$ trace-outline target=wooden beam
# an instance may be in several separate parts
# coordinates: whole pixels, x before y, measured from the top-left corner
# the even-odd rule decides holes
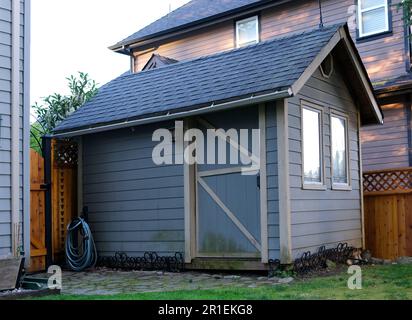
[[[287,99],[277,101],[276,106],[277,132],[277,138],[278,144],[277,148],[278,158],[278,179],[279,183],[278,187],[279,193],[279,226],[280,248],[280,259],[282,263],[287,264],[292,262],[291,216],[290,197],[289,168],[289,150],[288,105]]]

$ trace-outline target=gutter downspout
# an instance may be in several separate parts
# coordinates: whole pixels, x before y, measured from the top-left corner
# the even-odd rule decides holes
[[[119,123],[105,125],[101,126],[64,132],[62,133],[53,134],[53,138],[64,138],[89,134],[113,130],[126,128],[134,126],[153,123],[163,121],[178,119],[184,117],[206,114],[206,113],[227,110],[238,107],[257,104],[270,101],[286,98],[293,96],[293,92],[291,88],[283,90],[256,96],[254,94],[250,97],[219,104],[214,104],[201,108],[189,111],[178,112],[159,116],[155,116],[148,118],[126,121]]]
[[[11,220],[12,224],[11,228],[12,240],[12,255],[18,258],[19,254],[20,216],[20,161],[19,153],[20,139],[19,135],[20,127],[20,0],[12,0],[12,73],[11,77],[12,81],[11,96]]]

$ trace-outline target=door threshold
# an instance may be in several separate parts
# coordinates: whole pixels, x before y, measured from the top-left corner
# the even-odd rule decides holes
[[[268,265],[261,262],[261,259],[251,258],[195,258],[192,263],[186,264],[186,269],[191,270],[225,270],[248,271],[268,271]]]

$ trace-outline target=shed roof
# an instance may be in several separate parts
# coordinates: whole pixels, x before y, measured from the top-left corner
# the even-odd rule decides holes
[[[179,62],[160,68],[120,76],[101,88],[96,96],[64,121],[55,129],[55,133],[72,132],[72,134],[84,134],[100,127],[106,126],[105,130],[113,129],[118,127],[135,125],[145,119],[151,119],[153,123],[162,119],[188,115],[190,111],[204,109],[211,111],[221,104],[242,100],[249,104],[256,103],[256,99],[268,96],[273,101],[279,93],[284,97],[296,94],[300,83],[307,75],[309,69],[318,66],[313,64],[320,54],[328,54],[342,38],[342,34],[348,34],[347,28],[340,25],[305,32],[272,40],[255,45],[183,62]],[[356,72],[351,69],[352,74],[362,73],[363,79],[367,79],[366,83],[356,83],[356,77],[353,84],[367,92],[369,100],[364,103],[364,119],[374,122],[382,117],[376,103],[369,79],[358,55],[357,56],[358,64],[363,67]],[[352,50],[356,50],[352,42]]]

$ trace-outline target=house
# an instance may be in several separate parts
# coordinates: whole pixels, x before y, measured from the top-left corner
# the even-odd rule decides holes
[[[30,256],[30,179],[29,172],[30,168],[29,151],[30,119],[29,88],[29,50],[30,0],[0,0],[0,7],[0,150],[0,260],[12,256],[19,257],[23,252],[26,257]]]
[[[100,256],[111,256],[120,251],[132,256],[141,256],[148,251],[169,256],[181,251],[189,268],[205,268],[264,269],[270,260],[279,259],[284,263],[289,263],[306,251],[345,242],[362,248],[362,205],[360,153],[360,126],[382,124],[383,116],[375,98],[372,85],[346,25],[341,24],[301,31],[257,43],[248,38],[252,33],[238,30],[238,38],[246,41],[234,49],[191,59],[153,55],[142,66],[143,71],[124,74],[102,87],[96,97],[60,124],[55,130],[55,138],[76,138],[80,146],[79,169],[79,201],[86,210]],[[205,146],[206,140],[221,143]],[[222,1],[226,6],[239,2]]]
[[[397,7],[401,0],[325,0],[271,1],[245,0],[223,1],[194,0],[163,18],[158,20],[109,48],[115,51],[130,56],[134,72],[141,72],[153,53],[181,61],[231,49],[248,41],[264,41],[272,38],[319,27],[321,12],[322,22],[325,26],[338,23],[348,23],[351,35],[367,69],[386,120],[383,126],[370,126],[362,128],[363,167],[365,171],[405,167],[412,166],[410,123],[410,113],[411,59],[410,30],[403,23],[403,11]],[[248,30],[239,35],[234,31],[244,27]]]

